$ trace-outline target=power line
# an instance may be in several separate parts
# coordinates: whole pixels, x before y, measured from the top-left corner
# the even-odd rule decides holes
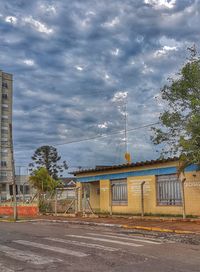
[[[121,131],[116,131],[105,135],[101,135],[87,138],[79,140],[70,141],[63,143],[57,144],[53,144],[56,146],[60,146],[73,143],[77,143],[85,141],[87,141],[95,139],[103,138],[114,135],[122,133],[124,133],[124,130],[119,130]],[[157,123],[153,123],[142,126],[136,127],[131,129],[127,129],[128,132],[132,131],[136,131],[136,130],[152,126],[152,125],[156,125],[160,123],[161,122],[155,122]]]
[[[120,130],[116,131],[113,131],[113,132],[102,135],[95,136],[81,139],[79,140],[75,140],[69,141],[62,143],[49,143],[52,145],[56,146],[60,146],[74,143],[78,143],[82,142],[87,141],[98,139],[108,137],[110,136],[119,134],[124,133],[124,130]],[[154,125],[160,124],[160,122],[154,122],[156,123],[152,123],[141,126],[135,127],[131,129],[127,129],[127,132],[136,131],[136,130],[145,128],[150,127]],[[1,147],[7,148],[11,148],[11,146],[0,146]],[[30,150],[34,150],[32,149],[27,149]]]

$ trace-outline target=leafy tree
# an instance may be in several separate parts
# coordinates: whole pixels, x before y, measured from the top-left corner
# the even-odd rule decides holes
[[[65,169],[69,169],[68,168],[66,161],[63,161],[63,162],[59,164],[58,162],[59,162],[61,158],[58,154],[57,150],[55,147],[46,145],[47,146],[42,146],[38,148],[37,148],[32,157],[33,162],[29,164],[29,169],[33,174],[34,172],[34,170],[39,169],[42,167],[46,168],[50,176],[55,179],[59,179],[58,178],[59,173],[62,173]]]
[[[38,169],[33,171],[33,172],[29,179],[30,183],[40,194],[45,193],[53,193],[55,190],[60,184],[60,182],[56,180],[53,179],[49,174],[46,168],[42,167]]]
[[[152,138],[154,144],[163,144],[164,147],[162,151],[163,155],[168,153],[172,155],[176,155],[180,156],[181,165],[179,171],[183,171],[185,167],[192,164],[196,164],[200,166],[200,58],[197,54],[195,46],[187,49],[190,51],[190,57],[182,68],[180,72],[176,77],[169,79],[169,84],[164,86],[161,91],[161,97],[168,107],[163,113],[161,113],[159,118],[162,126],[161,128],[152,128],[154,132],[154,136]]]

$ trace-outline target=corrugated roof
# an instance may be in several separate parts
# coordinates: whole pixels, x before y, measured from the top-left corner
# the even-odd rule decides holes
[[[88,173],[104,171],[114,170],[117,169],[128,168],[132,167],[143,166],[155,164],[169,162],[177,161],[180,159],[177,157],[172,157],[174,158],[169,157],[167,158],[153,160],[149,160],[137,162],[129,164],[124,164],[108,166],[104,166],[98,167],[100,166],[93,168],[83,169],[71,172],[70,174],[77,175],[77,174]]]

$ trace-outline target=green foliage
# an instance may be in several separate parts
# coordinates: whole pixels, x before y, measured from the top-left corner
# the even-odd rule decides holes
[[[54,179],[58,179],[59,172],[60,173],[61,173],[66,169],[68,169],[68,167],[65,160],[61,164],[57,163],[60,161],[61,157],[59,156],[56,148],[52,146],[47,146],[49,145],[45,146],[42,146],[38,148],[37,148],[32,157],[33,162],[29,164],[29,166],[31,173],[34,173],[34,170],[39,169],[42,167],[46,168],[50,176],[54,178]]]
[[[200,59],[197,55],[195,47],[189,48],[191,55],[189,59],[176,77],[169,79],[169,84],[164,86],[161,91],[162,100],[167,104],[167,108],[159,117],[162,128],[151,128],[154,132],[153,141],[155,145],[161,144],[164,146],[162,154],[179,155],[181,160],[181,164],[180,171],[183,171],[185,167],[191,164],[196,164],[200,166]]]
[[[56,180],[53,179],[49,174],[46,168],[42,167],[39,169],[34,171],[33,174],[34,175],[31,175],[29,179],[30,183],[40,194],[43,193],[51,193],[55,192],[55,190],[60,184],[60,182]]]

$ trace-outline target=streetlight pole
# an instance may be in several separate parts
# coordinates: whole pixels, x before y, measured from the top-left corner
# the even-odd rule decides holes
[[[11,153],[12,169],[12,177],[13,193],[13,217],[14,221],[16,221],[18,216],[17,213],[17,203],[16,188],[16,184],[15,167],[14,158],[13,147],[13,143],[12,130],[12,126],[13,125],[9,124],[10,137]]]

